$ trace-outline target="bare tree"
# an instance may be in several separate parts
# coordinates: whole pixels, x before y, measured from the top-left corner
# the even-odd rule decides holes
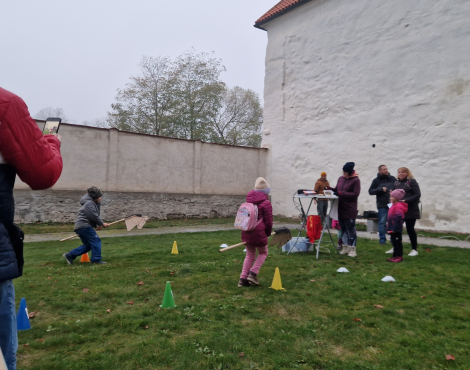
[[[82,121],[81,125],[94,127],[103,128],[110,128],[110,127],[106,119],[107,118],[97,118],[99,119],[95,119]]]
[[[47,107],[42,109],[33,116],[35,119],[44,120],[51,117],[61,118],[63,122],[64,121],[68,121],[68,119],[63,109],[61,108],[57,108]]]
[[[259,147],[261,143],[261,137],[263,110],[258,95],[252,90],[236,86],[231,89],[225,89],[219,104],[214,107],[211,118],[211,126],[213,130],[213,134],[212,141],[228,144],[256,147]]]

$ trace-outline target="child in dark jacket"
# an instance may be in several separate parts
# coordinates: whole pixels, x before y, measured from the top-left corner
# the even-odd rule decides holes
[[[102,261],[101,252],[101,241],[95,230],[95,228],[100,231],[102,227],[108,227],[109,225],[100,218],[100,210],[102,193],[101,190],[94,186],[87,189],[87,194],[81,198],[80,203],[82,206],[79,211],[74,230],[78,235],[83,243],[84,244],[62,255],[71,266],[75,258],[87,253],[91,250],[92,254],[90,261],[93,263],[102,264],[107,263]]]
[[[387,222],[388,220],[387,229],[388,232],[391,236],[391,240],[393,247],[393,257],[386,260],[389,262],[398,263],[403,261],[403,250],[402,239],[404,216],[408,209],[408,204],[401,201],[405,195],[405,191],[401,189],[398,189],[391,192],[390,196],[390,200],[393,204],[388,213]]]
[[[254,285],[260,285],[257,276],[262,265],[266,260],[268,253],[268,249],[267,245],[269,236],[271,235],[273,223],[272,210],[272,205],[268,199],[268,195],[270,191],[270,187],[264,178],[259,177],[256,181],[254,190],[249,192],[246,198],[246,202],[255,204],[258,208],[258,219],[259,223],[254,230],[248,231],[242,231],[241,237],[243,242],[246,242],[246,255],[238,287]],[[258,256],[256,259],[256,249],[258,252]]]

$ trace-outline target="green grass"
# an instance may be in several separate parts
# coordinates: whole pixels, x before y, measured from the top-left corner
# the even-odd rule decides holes
[[[322,253],[317,261],[312,254],[285,254],[273,248],[259,275],[260,287],[237,288],[244,256],[241,248],[219,254],[219,245],[239,242],[239,231],[112,238],[103,239],[103,258],[109,264],[100,266],[76,263],[68,266],[60,254],[80,244],[75,241],[26,243],[24,277],[15,280],[17,304],[26,296],[29,312],[39,311],[31,321],[33,329],[19,332],[19,369],[275,369],[470,369],[470,290],[469,250],[432,247],[422,246],[418,258],[406,257],[402,264],[387,263],[383,248],[373,241],[359,240],[358,258]],[[166,281],[170,280],[177,308],[160,309]],[[269,290],[276,266],[280,269],[284,291]],[[173,240],[178,241],[179,255],[170,255]],[[385,275],[394,276],[396,283],[381,282]],[[347,267],[349,274],[336,273],[338,267]],[[444,360],[447,354],[454,354],[456,362]],[[384,309],[376,309],[373,305],[382,305]]]
[[[144,228],[155,228],[179,226],[185,227],[186,226],[215,225],[233,225],[234,217],[229,217],[225,218],[214,218],[198,219],[194,218],[184,219],[158,220],[153,219],[146,222]],[[74,223],[63,223],[45,222],[43,223],[37,223],[19,224],[26,235],[35,234],[52,233],[69,232],[73,232],[74,228]],[[299,219],[280,217],[275,216],[273,220],[285,223],[298,223]],[[111,226],[106,230],[125,229],[126,227],[124,223],[120,223]],[[107,222],[111,222],[110,220],[106,220]]]

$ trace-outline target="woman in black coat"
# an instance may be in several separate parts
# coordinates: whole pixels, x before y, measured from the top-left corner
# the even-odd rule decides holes
[[[418,256],[417,245],[417,234],[415,230],[415,224],[417,219],[420,219],[420,215],[419,206],[421,194],[419,186],[409,169],[405,167],[400,167],[398,170],[397,180],[393,186],[393,190],[398,189],[402,189],[405,191],[405,195],[402,201],[408,204],[408,210],[404,218],[407,232],[409,236],[412,247],[412,250],[409,256]]]

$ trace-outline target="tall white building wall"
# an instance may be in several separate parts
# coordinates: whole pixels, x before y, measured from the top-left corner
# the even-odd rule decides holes
[[[266,59],[264,130],[263,146],[268,148],[268,180],[271,184],[274,213],[292,216],[297,214],[291,200],[296,189],[313,188],[322,171],[327,171],[331,185],[335,185],[345,162],[354,161],[360,177],[362,189],[359,201],[359,212],[376,209],[374,197],[367,194],[379,164],[386,164],[394,176],[401,165],[410,168],[421,188],[423,213],[418,228],[470,232],[470,1],[464,0],[402,0],[386,1],[364,0],[313,0],[263,25],[269,35]]]

